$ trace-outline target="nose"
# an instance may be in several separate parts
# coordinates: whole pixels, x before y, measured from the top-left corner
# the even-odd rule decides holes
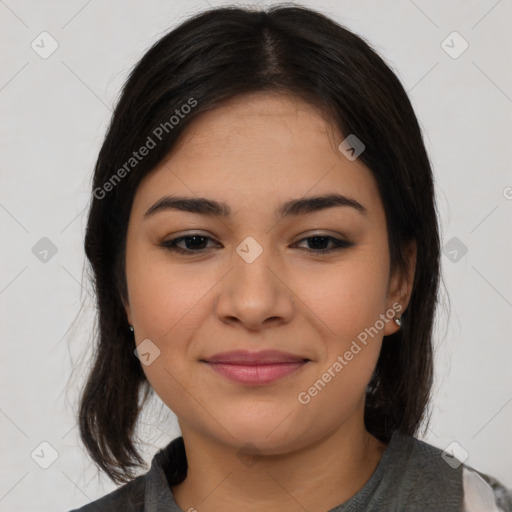
[[[232,259],[232,268],[221,282],[219,294],[216,304],[216,315],[222,322],[242,326],[248,330],[255,331],[287,323],[291,320],[294,309],[293,293],[286,282],[286,276],[276,261],[272,262],[270,252],[264,250],[256,260],[249,262],[235,253]]]

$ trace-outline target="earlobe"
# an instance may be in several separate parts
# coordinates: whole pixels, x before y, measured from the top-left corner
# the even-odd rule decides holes
[[[384,327],[383,335],[388,336],[400,330],[401,326],[401,316],[404,309],[400,301],[395,301],[392,307],[387,310],[386,314],[386,318],[389,318],[387,312],[391,310],[394,314],[386,323]]]
[[[393,296],[395,301],[399,301],[402,306],[402,313],[404,312],[408,305],[412,292],[415,273],[417,249],[416,242],[412,241],[407,246],[405,250],[405,261],[406,269],[397,269],[396,276],[394,276],[396,279],[394,290],[390,290],[390,295]]]
[[[392,309],[395,313],[393,318],[393,322],[388,322],[384,330],[384,335],[389,335],[398,331],[401,327],[401,317],[407,308],[411,297],[415,273],[417,254],[417,245],[413,239],[408,245],[405,251],[406,269],[397,268],[390,280],[388,299],[388,310]]]

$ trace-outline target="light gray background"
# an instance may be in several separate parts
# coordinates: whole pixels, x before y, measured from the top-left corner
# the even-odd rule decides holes
[[[0,219],[2,234],[0,289],[1,324],[0,423],[3,450],[0,459],[0,511],[64,511],[94,499],[115,488],[105,477],[99,477],[80,445],[73,410],[88,360],[82,357],[93,322],[94,309],[86,276],[82,276],[84,261],[83,238],[92,169],[120,88],[131,68],[153,42],[192,13],[218,3],[212,1],[31,1],[0,0],[1,65],[0,69],[1,153]],[[303,3],[318,9],[365,37],[395,70],[411,98],[422,127],[435,171],[444,246],[455,236],[468,250],[443,256],[443,273],[450,301],[444,296],[437,324],[437,377],[431,427],[425,440],[444,449],[455,440],[470,454],[467,463],[512,485],[511,445],[512,409],[512,268],[512,185],[510,139],[512,121],[511,0],[451,1],[317,1]],[[147,416],[141,434],[149,443],[145,449],[147,458],[179,433],[173,416]],[[31,250],[42,237],[50,238],[58,252],[44,263]],[[47,30],[60,46],[45,60],[31,48],[32,40],[47,52],[50,40],[41,43],[42,32]],[[449,36],[456,30],[470,45],[457,59],[444,50],[460,51],[462,42]],[[52,451],[40,442],[46,441],[59,455],[48,469],[42,469],[31,456],[41,464],[51,462]],[[74,329],[69,328],[78,314]]]

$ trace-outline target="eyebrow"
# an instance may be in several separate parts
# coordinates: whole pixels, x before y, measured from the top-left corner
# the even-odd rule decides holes
[[[280,206],[276,213],[278,217],[282,218],[292,216],[297,216],[319,211],[334,207],[351,207],[363,215],[367,215],[368,211],[363,205],[356,200],[340,194],[329,194],[325,195],[308,197],[287,201]],[[204,215],[212,216],[229,217],[231,213],[231,208],[225,203],[210,199],[204,198],[196,198],[177,196],[166,196],[161,198],[148,209],[144,215],[145,219],[159,212],[170,210],[182,211]]]

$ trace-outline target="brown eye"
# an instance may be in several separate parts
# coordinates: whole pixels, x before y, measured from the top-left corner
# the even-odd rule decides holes
[[[317,254],[321,254],[328,253],[350,247],[354,245],[353,243],[348,241],[335,238],[335,237],[319,235],[314,235],[303,239],[298,242],[308,241],[309,248],[308,249],[309,251]],[[330,244],[328,243],[332,243],[335,247],[328,248],[324,248]]]
[[[187,235],[179,237],[162,242],[160,245],[171,251],[183,254],[189,254],[207,252],[211,248],[205,247],[208,240],[213,240],[212,238],[204,235],[196,234]],[[178,246],[178,244],[184,242],[185,247]]]

